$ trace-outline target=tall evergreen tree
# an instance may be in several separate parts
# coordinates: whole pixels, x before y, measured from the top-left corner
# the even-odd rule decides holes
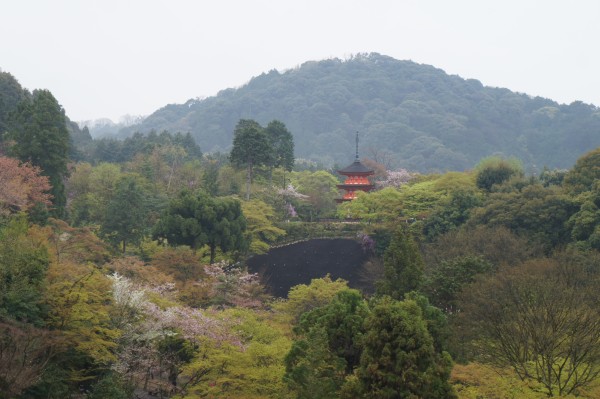
[[[269,163],[270,170],[277,167],[281,167],[286,171],[291,171],[294,165],[294,144],[293,137],[283,122],[276,120],[270,121],[265,130],[273,151]]]
[[[449,399],[457,397],[448,381],[452,365],[450,356],[445,353],[440,354],[435,351],[433,341],[419,306],[413,300],[395,301],[388,297],[383,297],[372,306],[370,315],[365,320],[366,331],[363,337],[363,350],[359,367],[355,370],[356,380],[349,380],[342,393],[343,398],[355,397],[384,399],[401,398],[430,398]]]
[[[272,147],[265,131],[256,121],[241,119],[236,126],[234,132],[233,147],[230,154],[230,160],[236,167],[245,167],[247,172],[246,181],[246,200],[250,200],[250,194],[253,177],[253,171],[256,166],[267,165],[272,157]]]
[[[148,206],[145,193],[143,189],[133,176],[127,176],[117,183],[115,194],[108,204],[106,211],[104,220],[101,231],[106,238],[116,246],[121,244],[123,255],[126,252],[127,244],[139,244],[144,235],[147,224]]]
[[[35,90],[33,94],[31,101],[26,100],[20,103],[11,115],[9,122],[8,139],[15,141],[10,150],[11,155],[41,168],[44,175],[48,176],[52,186],[51,193],[53,197],[53,215],[59,217],[63,216],[66,203],[65,187],[63,181],[67,174],[67,164],[69,160],[70,139],[66,124],[65,112],[49,90]]]
[[[394,232],[389,245],[384,254],[384,280],[380,281],[378,287],[378,293],[391,296],[396,299],[400,300],[404,298],[404,294],[418,289],[421,285],[423,277],[424,263],[417,245],[407,229],[400,227]]]

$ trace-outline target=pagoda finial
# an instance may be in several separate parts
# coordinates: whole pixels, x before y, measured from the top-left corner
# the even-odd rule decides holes
[[[356,156],[355,161],[359,161],[359,152],[358,148],[359,142],[359,135],[357,130],[356,135]]]

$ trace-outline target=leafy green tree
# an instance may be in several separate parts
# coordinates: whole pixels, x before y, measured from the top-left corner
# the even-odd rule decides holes
[[[246,200],[250,199],[251,186],[253,179],[253,173],[255,167],[268,164],[272,156],[272,147],[265,131],[256,121],[241,119],[236,126],[234,132],[233,147],[230,154],[230,161],[237,167],[246,167]]]
[[[139,244],[144,236],[148,225],[148,214],[147,193],[135,176],[126,176],[117,183],[115,192],[105,211],[105,217],[101,229],[101,234],[117,247],[121,243],[123,255],[126,252],[127,244]]]
[[[571,240],[570,233],[566,223],[578,209],[578,204],[573,198],[563,193],[559,187],[554,186],[544,187],[540,184],[531,184],[521,188],[517,187],[506,192],[492,192],[482,206],[473,210],[469,221],[470,225],[484,224],[490,227],[495,226],[503,226],[508,228],[513,232],[528,238],[531,242],[541,244],[548,250],[559,245],[565,244]]]
[[[416,290],[421,286],[423,279],[424,267],[424,263],[417,245],[409,232],[406,228],[399,227],[393,234],[389,245],[384,254],[384,280],[378,282],[377,293],[385,295],[389,295],[397,299],[402,299],[405,293]]]
[[[304,339],[293,343],[291,348],[285,359],[286,371],[284,378],[290,389],[295,392],[298,399],[324,399],[336,397],[344,381],[345,375],[345,363],[342,358],[333,353],[329,346],[327,334],[323,327],[316,326],[308,331]]]
[[[593,184],[600,179],[600,147],[587,153],[578,159],[575,165],[567,174],[564,178],[564,186],[570,193],[577,194],[586,191],[591,191]]]
[[[0,145],[3,140],[3,133],[7,130],[9,122],[9,115],[17,108],[18,104],[28,99],[30,95],[19,83],[16,78],[7,72],[0,71]]]
[[[477,275],[483,274],[493,270],[492,265],[481,256],[468,255],[441,261],[439,265],[435,265],[429,270],[425,279],[423,290],[429,297],[433,304],[449,313],[453,313],[458,310],[457,299],[463,288],[474,281]]]
[[[387,296],[375,301],[371,308],[371,312],[364,322],[365,330],[360,364],[355,373],[356,380],[350,379],[348,385],[342,391],[342,398],[377,398],[381,399],[392,398],[453,398],[457,397],[448,381],[452,365],[449,355],[436,353],[433,340],[428,331],[426,322],[423,318],[421,309],[417,303],[412,300],[396,301]]]
[[[348,289],[347,281],[339,279],[333,281],[328,274],[325,278],[313,279],[309,285],[303,284],[298,285],[291,288],[286,301],[274,304],[275,308],[289,315],[294,323],[298,322],[304,313],[316,308],[324,306],[331,302],[334,297],[341,291]]]
[[[392,187],[387,187],[381,190],[368,193],[358,192],[357,197],[352,201],[345,202],[338,207],[337,212],[337,216],[341,218],[359,218],[366,222],[372,221],[387,222],[397,220],[403,213],[403,205],[402,196],[398,190]]]
[[[359,291],[351,289],[344,289],[338,293],[328,305],[311,310],[303,315],[299,324],[294,330],[296,337],[291,349],[285,359],[286,365],[286,379],[291,388],[298,392],[298,397],[334,397],[343,384],[346,376],[352,373],[353,369],[358,365],[361,353],[360,340],[364,329],[363,324],[368,312],[368,307]]]
[[[315,172],[311,172],[305,171],[292,173],[291,178],[291,182],[298,192],[309,196],[306,202],[310,204],[309,209],[303,209],[299,206],[297,210],[300,216],[310,220],[315,217],[333,214],[336,205],[334,200],[338,195],[338,190],[336,186],[339,182],[332,174],[324,170],[320,170]]]
[[[47,248],[40,239],[31,235],[24,217],[11,218],[7,226],[0,228],[0,319],[8,318],[33,323],[39,323],[43,314],[42,296],[44,292],[44,280],[50,261]]]
[[[477,187],[487,191],[491,191],[494,185],[499,185],[507,181],[514,176],[523,176],[522,164],[517,159],[505,159],[498,157],[490,157],[482,160],[475,168],[477,172],[476,179]]]
[[[274,209],[263,201],[257,200],[253,200],[242,203],[243,212],[247,222],[247,233],[249,236],[249,249],[251,253],[260,254],[268,252],[270,243],[274,242],[278,238],[286,234],[285,230],[278,228],[273,224],[275,213]]]
[[[46,90],[35,90],[33,94],[31,101],[22,101],[12,115],[9,126],[8,138],[14,141],[14,145],[10,149],[10,153],[25,162],[29,162],[41,168],[44,175],[48,176],[52,187],[51,193],[53,197],[52,201],[54,206],[52,213],[59,217],[63,215],[66,202],[65,190],[63,181],[68,174],[67,165],[69,159],[70,139],[66,124],[64,111],[52,94]]]
[[[270,169],[280,167],[284,169],[284,171],[291,171],[294,165],[294,144],[293,137],[283,122],[277,120],[273,120],[266,126],[265,131],[273,152],[269,164]]]
[[[426,220],[423,227],[423,233],[428,240],[432,240],[437,236],[454,229],[467,222],[472,209],[482,204],[482,196],[472,190],[458,190],[452,192],[447,200],[442,202],[438,207]]]
[[[246,242],[244,235],[246,223],[239,200],[231,198],[212,198],[200,191],[193,193],[185,191],[171,201],[167,209],[155,227],[153,234],[155,238],[166,239],[170,245],[187,245],[196,250],[206,244],[210,249],[210,264],[214,263],[217,247],[226,252],[232,250],[240,250],[245,248]]]
[[[571,229],[571,236],[577,243],[585,248],[593,248],[600,251],[600,186],[597,182],[598,189],[595,191],[584,192],[578,196],[578,200],[582,202],[580,209],[568,220],[567,224]]]

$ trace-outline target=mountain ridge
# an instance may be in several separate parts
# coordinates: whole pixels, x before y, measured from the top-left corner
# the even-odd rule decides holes
[[[423,172],[469,169],[485,156],[494,155],[520,158],[529,170],[536,171],[545,166],[556,168],[569,168],[580,155],[600,145],[600,110],[592,105],[576,102],[566,105],[549,99],[513,92],[508,89],[484,86],[477,80],[448,74],[434,66],[399,60],[375,53],[357,55],[345,60],[333,59],[306,62],[297,67],[283,71],[272,70],[252,78],[244,85],[219,91],[215,96],[164,106],[147,117],[140,123],[121,129],[118,136],[126,137],[137,131],[145,133],[154,130],[190,132],[205,152],[229,152],[234,127],[239,119],[254,119],[263,125],[274,119],[283,121],[294,135],[297,157],[318,161],[325,165],[342,165],[353,160],[355,131],[361,134],[361,156],[371,156],[383,153],[393,167],[402,167]]]

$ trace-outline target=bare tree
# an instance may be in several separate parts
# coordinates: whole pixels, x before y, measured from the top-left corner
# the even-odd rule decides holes
[[[473,334],[471,343],[481,361],[511,367],[522,380],[536,380],[544,386],[549,396],[574,394],[600,376],[600,314],[598,302],[600,283],[598,272],[590,272],[590,262],[577,253],[552,259],[539,259],[530,261],[519,267],[503,268],[494,276],[487,277],[465,290],[462,301],[461,327],[469,326],[466,330]]]

